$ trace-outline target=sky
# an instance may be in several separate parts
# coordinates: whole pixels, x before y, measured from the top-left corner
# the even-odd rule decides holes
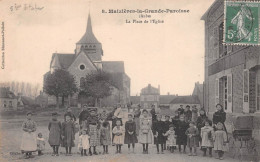
[[[91,15],[93,31],[96,37],[102,44],[104,55],[102,59],[105,61],[124,61],[125,67],[125,71],[131,79],[131,95],[135,95],[140,94],[141,89],[150,84],[155,87],[160,86],[161,95],[168,94],[191,95],[196,82],[202,83],[204,79],[204,23],[201,19],[202,16],[215,0],[133,0],[129,1],[125,0],[101,0],[97,1],[79,0],[31,0],[27,1],[23,0],[2,0],[0,3],[0,14],[1,28],[4,21],[4,29],[0,28],[2,35],[4,32],[4,60],[5,68],[0,70],[0,82],[13,81],[20,81],[43,84],[43,76],[49,69],[52,54],[56,52],[61,53],[73,53],[76,45],[85,32],[87,24],[88,12]],[[153,10],[156,9],[189,10],[189,13],[172,13],[148,14],[152,18],[138,18],[141,14],[133,13],[129,14],[121,13],[102,13],[102,9],[107,11],[110,9],[149,9]],[[163,20],[165,23],[126,23],[126,20],[134,21],[132,19],[141,20]],[[24,5],[30,5],[39,8],[44,7],[40,10],[25,10]],[[3,61],[2,55],[0,60]]]

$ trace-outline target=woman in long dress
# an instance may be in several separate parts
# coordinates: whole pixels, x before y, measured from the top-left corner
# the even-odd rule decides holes
[[[28,113],[27,114],[27,119],[23,122],[22,127],[23,133],[21,147],[21,152],[26,154],[26,159],[34,157],[32,155],[32,152],[34,152],[37,150],[37,146],[36,133],[35,134],[36,128],[36,123],[31,119],[32,113],[30,112]]]
[[[140,119],[140,123],[139,138],[139,143],[143,144],[143,152],[144,154],[148,154],[148,145],[151,144],[152,144],[153,140],[153,135],[151,127],[152,127],[152,120],[148,115],[148,111],[144,109],[142,113],[143,114],[143,118]]]

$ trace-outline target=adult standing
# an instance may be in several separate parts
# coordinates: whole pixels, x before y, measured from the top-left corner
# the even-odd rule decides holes
[[[120,120],[122,124],[122,119],[124,116],[123,111],[120,104],[118,104],[116,109],[114,113],[114,119],[115,121]]]
[[[141,116],[140,104],[137,109],[137,110],[134,111],[134,120],[136,124],[136,129],[137,137],[139,135],[140,125],[140,114]]]
[[[35,152],[37,149],[37,145],[36,136],[35,132],[37,128],[36,129],[36,125],[35,121],[32,120],[32,113],[30,112],[28,112],[26,117],[28,118],[23,122],[22,127],[23,133],[21,147],[21,152],[26,154],[26,159],[34,157],[32,156],[32,152]]]
[[[192,117],[191,121],[195,123],[197,123],[198,114],[198,110],[195,104],[194,106],[193,104],[192,109]]]
[[[187,105],[184,111],[185,121],[189,123],[192,119],[192,110],[191,112],[190,107],[191,106]]]
[[[215,131],[216,129],[217,122],[218,124],[219,122],[222,123],[225,131],[227,133],[226,127],[224,123],[225,123],[226,117],[226,113],[225,113],[223,108],[221,104],[217,104],[216,106],[216,110],[217,110],[213,115],[213,121],[214,127],[213,125],[214,129]]]
[[[155,107],[156,106],[152,105],[152,108],[150,112],[152,116],[152,122],[154,122],[158,119],[156,119],[156,114]]]
[[[184,115],[184,110],[183,105],[180,105],[180,108],[177,109],[178,113],[179,118],[183,113]]]

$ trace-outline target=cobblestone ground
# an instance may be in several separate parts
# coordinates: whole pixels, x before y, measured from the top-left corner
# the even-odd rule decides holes
[[[165,154],[156,154],[156,148],[154,145],[150,145],[149,150],[149,154],[147,155],[142,154],[142,148],[140,144],[137,144],[136,147],[135,154],[129,153],[126,144],[122,148],[122,154],[115,154],[115,146],[109,146],[109,155],[101,155],[103,154],[93,156],[81,157],[77,148],[75,146],[72,150],[73,156],[64,156],[65,148],[60,148],[61,153],[59,157],[54,157],[50,155],[52,150],[48,143],[48,134],[47,125],[49,119],[45,118],[40,118],[38,117],[36,121],[38,126],[37,129],[37,133],[42,132],[44,137],[46,141],[46,147],[43,156],[36,156],[30,160],[24,159],[24,155],[20,154],[20,148],[22,133],[21,127],[22,121],[21,119],[4,120],[0,120],[1,125],[0,142],[0,161],[37,161],[41,162],[62,161],[80,161],[101,162],[105,161],[114,162],[131,162],[131,161],[135,162],[139,161],[143,162],[147,161],[152,162],[152,161],[157,162],[167,162],[171,161],[178,162],[189,162],[193,161],[204,162],[214,162],[221,161],[214,158],[206,157],[202,157],[202,153],[198,148],[198,156],[189,156],[186,154],[180,154],[177,150],[172,154],[165,150]],[[239,160],[237,158],[233,159],[230,155],[226,154],[224,161],[234,162]],[[75,142],[77,145],[78,138],[78,134],[76,134],[76,138]],[[102,147],[99,147],[97,151],[102,152]],[[250,159],[245,161],[251,161]]]

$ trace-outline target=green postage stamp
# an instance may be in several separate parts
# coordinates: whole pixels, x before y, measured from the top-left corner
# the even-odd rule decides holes
[[[260,45],[259,36],[259,18],[260,2],[236,1],[225,1],[224,24],[225,24],[224,29],[224,43],[226,44],[249,45]]]

